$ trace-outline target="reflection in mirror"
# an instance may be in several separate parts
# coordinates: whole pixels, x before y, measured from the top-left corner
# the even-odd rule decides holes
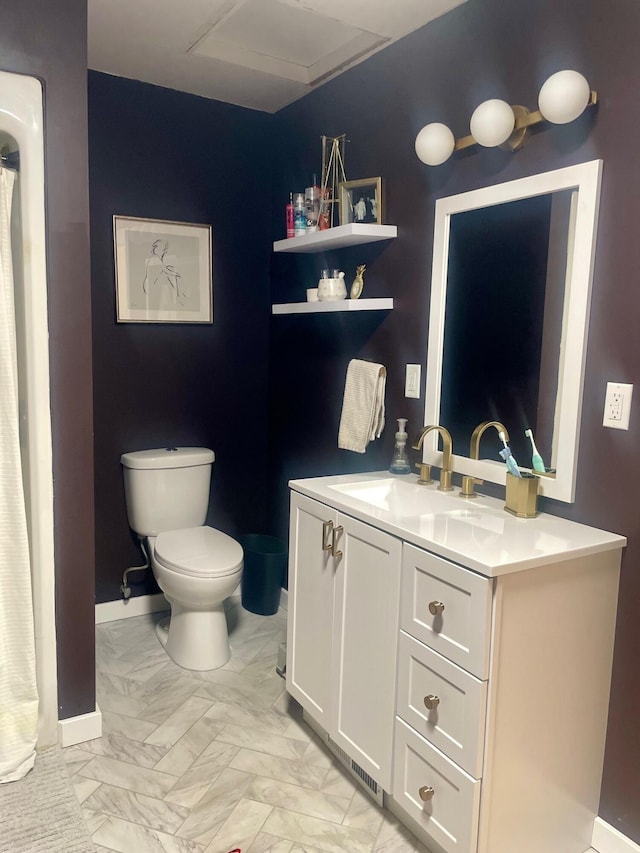
[[[560,359],[561,326],[567,258],[571,190],[454,214],[451,218],[440,417],[452,435],[455,445],[461,454],[475,426],[486,420],[499,420],[509,426],[513,455],[524,464],[532,450],[523,430],[533,429],[539,451],[550,467],[552,463],[553,418]],[[483,456],[497,459],[502,445],[495,430],[482,439]],[[543,330],[546,359],[542,360]]]
[[[487,431],[481,442],[479,462],[467,459],[472,430],[482,421],[500,420],[510,432],[512,450],[522,469],[531,466],[531,446],[523,431],[532,428],[539,451],[548,467],[558,468],[555,480],[543,480],[541,493],[564,501],[573,501],[591,276],[601,164],[597,161],[443,199],[437,201],[429,339],[425,423],[440,423],[453,434],[454,470],[503,484],[505,468],[497,455],[502,446],[495,431]],[[424,460],[438,465],[437,445],[429,441]]]

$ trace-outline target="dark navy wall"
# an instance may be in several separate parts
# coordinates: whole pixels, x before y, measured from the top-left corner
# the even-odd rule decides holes
[[[386,363],[388,370],[387,417],[408,416],[412,438],[423,419],[424,400],[404,400],[404,364],[426,361],[434,203],[438,197],[600,157],[605,161],[586,376],[576,504],[548,504],[547,510],[626,535],[630,539],[623,561],[601,817],[640,843],[640,753],[640,645],[636,613],[640,592],[640,517],[634,492],[640,395],[635,399],[628,433],[601,428],[605,381],[635,382],[640,372],[636,327],[640,296],[632,278],[640,263],[636,231],[640,216],[640,167],[634,142],[640,130],[640,113],[631,107],[640,66],[636,34],[640,29],[638,0],[593,0],[586,11],[581,0],[537,0],[528,4],[506,4],[501,0],[470,0],[464,5],[336,79],[273,118],[128,81],[90,74],[91,183],[96,449],[96,535],[99,600],[117,598],[121,570],[139,557],[127,530],[118,457],[124,449],[181,442],[210,444],[217,452],[211,521],[233,533],[249,527],[287,536],[288,478],[387,467],[393,447],[393,427],[362,456],[337,450],[336,439],[347,360],[363,356]],[[268,275],[271,239],[284,237],[283,208],[290,191],[303,189],[320,169],[320,136],[348,133],[347,172],[349,179],[381,175],[387,179],[387,221],[399,225],[397,241],[316,256],[277,255],[272,257],[272,301],[301,300],[324,266],[340,266],[350,279],[357,263],[367,263],[364,296],[394,296],[396,308],[390,313],[269,318]],[[216,322],[213,327],[117,326],[114,321],[112,213],[212,223],[214,227],[214,279]],[[413,148],[416,132],[429,121],[444,120],[462,137],[475,105],[492,96],[535,107],[539,86],[553,72],[567,66],[584,72],[600,95],[599,107],[567,128],[539,127],[519,154],[470,148],[435,170],[418,163]],[[262,216],[264,198],[273,200],[272,216]],[[271,361],[267,394],[266,355]]]
[[[408,416],[411,439],[423,421],[424,393],[419,401],[404,399],[404,364],[426,362],[434,206],[436,198],[596,158],[605,161],[587,361],[576,504],[547,503],[546,510],[625,535],[630,539],[623,562],[605,770],[600,815],[635,841],[640,842],[640,634],[637,630],[637,610],[640,597],[640,512],[634,488],[640,473],[638,446],[640,394],[634,399],[630,432],[602,429],[602,415],[606,381],[640,382],[640,350],[637,332],[640,298],[634,275],[640,264],[637,228],[640,221],[640,165],[634,141],[640,130],[640,112],[631,106],[640,69],[637,34],[640,30],[640,5],[634,0],[548,0],[510,4],[500,0],[469,0],[465,4],[361,64],[278,114],[279,143],[276,150],[274,236],[283,237],[282,208],[290,190],[302,189],[320,163],[320,135],[348,134],[346,165],[349,180],[383,175],[387,182],[387,222],[397,224],[399,237],[387,244],[316,256],[280,255],[274,258],[273,301],[300,299],[324,266],[340,266],[351,279],[357,263],[367,263],[364,296],[394,296],[395,308],[387,314],[272,318],[271,389],[273,528],[283,534],[287,523],[287,478],[388,467],[393,447],[393,418]],[[467,135],[472,110],[486,98],[497,97],[535,109],[539,88],[552,72],[570,67],[583,72],[600,94],[599,106],[568,127],[538,127],[524,149],[516,154],[477,148],[461,152],[440,168],[427,168],[416,159],[413,140],[421,127],[431,121],[445,121],[458,137]],[[383,439],[373,444],[364,456],[338,450],[336,441],[346,365],[352,357],[367,357],[388,367],[387,413],[390,422]],[[500,365],[496,363],[495,382],[500,385]]]
[[[141,83],[91,72],[89,76],[89,121],[92,270],[95,451],[96,560],[97,602],[118,599],[123,569],[141,562],[138,547],[128,528],[119,458],[123,451],[174,445],[204,445],[216,452],[209,522],[229,533],[266,532],[267,378],[269,305],[269,252],[273,117],[261,113]],[[213,325],[116,324],[112,220],[113,214],[213,225]],[[134,595],[156,589],[149,571],[142,582],[133,585]]]

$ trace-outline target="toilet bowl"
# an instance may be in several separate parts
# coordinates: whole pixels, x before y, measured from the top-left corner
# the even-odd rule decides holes
[[[122,455],[127,514],[130,526],[141,540],[146,538],[153,574],[171,607],[169,626],[161,623],[156,630],[161,643],[170,657],[181,667],[199,671],[215,669],[224,665],[231,656],[223,601],[235,591],[241,579],[243,564],[243,550],[239,543],[224,533],[204,524],[207,513],[212,466],[215,456],[209,448],[166,448],[128,452]]]
[[[157,582],[171,606],[171,616],[168,628],[160,622],[156,629],[159,639],[174,662],[187,669],[202,671],[221,667],[229,660],[230,652],[224,602],[234,591],[240,582],[243,564],[243,551],[239,543],[220,531],[207,526],[164,532],[148,540],[152,569]]]
[[[186,669],[200,670],[215,669],[224,665],[231,655],[224,605],[225,600],[234,592],[242,576],[242,546],[231,537],[211,527],[191,527],[184,530],[172,530],[162,533],[149,543],[152,570],[155,578],[171,607],[171,617],[168,627],[159,622],[156,630],[159,639],[171,659]]]

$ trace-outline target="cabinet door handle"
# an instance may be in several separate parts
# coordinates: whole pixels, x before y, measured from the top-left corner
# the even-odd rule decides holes
[[[329,541],[329,536],[332,531],[333,527],[333,521],[329,520],[322,523],[322,550],[328,552],[332,552],[332,542]]]
[[[434,796],[435,792],[434,788],[430,786],[422,786],[418,792],[420,798],[423,802],[427,802],[431,800]]]
[[[343,555],[342,551],[336,550],[337,537],[343,532],[343,526],[338,526],[332,529],[331,553],[334,558],[341,558]]]
[[[433,616],[437,616],[442,614],[445,608],[444,602],[436,601],[431,601],[428,606],[429,611]]]
[[[440,702],[440,698],[436,695],[430,694],[424,697],[424,704],[427,709],[431,711],[437,708]]]

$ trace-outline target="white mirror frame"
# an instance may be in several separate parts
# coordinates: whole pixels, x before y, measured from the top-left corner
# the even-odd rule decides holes
[[[602,169],[602,160],[588,162],[436,200],[434,243],[426,379],[425,424],[439,424],[448,266],[448,250],[451,216],[457,213],[564,190],[577,189],[577,203],[572,205],[573,225],[573,251],[568,257],[563,314],[563,342],[559,367],[553,442],[555,478],[541,477],[540,493],[547,497],[566,502],[574,502],[583,391],[583,385]],[[473,460],[453,452],[452,465],[454,472],[474,476],[493,483],[505,484],[506,467],[502,462],[488,459]],[[438,434],[434,431],[424,441],[423,462],[442,467],[442,452],[438,450]]]

